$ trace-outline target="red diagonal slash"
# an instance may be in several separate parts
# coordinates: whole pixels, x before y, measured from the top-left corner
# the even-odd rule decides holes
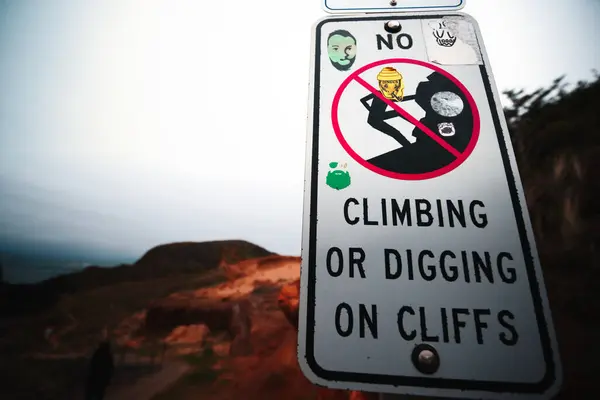
[[[360,77],[356,75],[355,80],[391,107],[401,115],[408,121],[426,134],[454,156],[458,158],[462,154],[454,148],[407,112],[397,104],[386,98],[376,89]]]

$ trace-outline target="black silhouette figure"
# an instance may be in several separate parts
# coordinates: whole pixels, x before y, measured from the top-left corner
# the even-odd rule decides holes
[[[86,385],[85,396],[85,400],[103,400],[105,395],[106,390],[112,378],[114,370],[114,363],[112,351],[110,343],[108,340],[103,340],[96,349],[91,359]]]
[[[367,123],[375,129],[393,138],[400,144],[405,147],[411,144],[397,129],[385,122],[386,120],[397,117],[405,118],[394,110],[390,110],[386,111],[387,103],[371,92],[370,94],[361,99],[361,102],[369,112]],[[406,101],[413,100],[415,96],[405,96],[402,101]],[[367,104],[371,99],[372,101],[371,105]]]
[[[467,147],[473,134],[473,114],[466,97],[452,81],[436,71],[428,76],[427,80],[418,84],[414,97],[415,101],[427,114],[419,121],[432,132],[451,146],[461,154]],[[403,147],[375,157],[367,161],[371,164],[388,171],[406,174],[418,174],[436,171],[452,163],[457,158],[416,126],[412,133],[417,142],[411,144],[405,139],[408,144],[402,143]],[[445,105],[434,107],[436,100],[435,96],[441,93],[459,100],[462,104],[461,112],[443,112],[449,108]],[[449,125],[453,127],[454,133],[449,136],[442,135],[448,128],[440,128]],[[385,108],[383,108],[387,120],[398,114],[393,110],[385,112]],[[375,97],[373,105],[377,99],[385,105],[383,101]],[[370,125],[379,130],[381,129],[369,122]],[[381,111],[377,111],[376,117],[381,115]],[[392,134],[385,132],[391,136],[395,133],[388,129]],[[376,125],[384,123],[375,121]],[[399,132],[390,126],[394,131]]]

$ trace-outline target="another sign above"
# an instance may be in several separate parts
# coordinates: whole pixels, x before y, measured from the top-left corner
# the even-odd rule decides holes
[[[561,368],[551,316],[529,216],[501,103],[477,23],[469,15],[453,12],[331,16],[316,23],[313,33],[302,254],[298,355],[303,372],[314,383],[332,388],[438,397],[516,399],[522,397],[550,398],[560,388]]]
[[[464,7],[466,0],[323,0],[322,7],[326,12],[334,14],[367,13],[390,12],[404,12],[408,11],[412,12],[423,11],[438,11],[459,10]]]

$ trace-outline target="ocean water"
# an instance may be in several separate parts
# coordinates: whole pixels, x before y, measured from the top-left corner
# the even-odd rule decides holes
[[[4,276],[4,281],[10,283],[36,283],[56,276],[79,271],[85,268],[83,262],[81,267],[73,266],[75,265],[67,266],[60,264],[55,266],[53,262],[42,263],[38,264],[39,265],[18,263],[14,264],[3,264]]]
[[[110,267],[131,262],[134,260],[116,258],[113,260],[102,259],[104,260],[94,259],[83,260],[65,257],[55,257],[39,255],[27,255],[0,253],[0,262],[2,266],[4,282],[18,284],[29,283],[36,283],[56,276],[80,271],[85,268],[91,265],[106,267]]]

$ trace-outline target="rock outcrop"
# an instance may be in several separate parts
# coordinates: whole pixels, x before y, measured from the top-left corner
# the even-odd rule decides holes
[[[206,339],[210,332],[207,326],[203,324],[197,324],[195,325],[179,326],[174,329],[164,340],[165,343],[170,344],[182,344],[186,345],[191,344],[195,344],[202,345]]]
[[[229,280],[233,280],[256,273],[257,271],[278,268],[288,264],[297,264],[299,267],[300,261],[300,257],[275,255],[271,255],[269,256],[245,260],[237,263],[228,263],[222,262],[218,268],[222,270]]]
[[[169,332],[179,326],[184,326],[202,324],[206,325],[211,332],[229,332],[231,339],[240,334],[251,329],[251,322],[249,314],[252,305],[247,301],[227,302],[219,299],[177,298],[166,298],[152,304],[146,312],[145,329],[150,332]]]
[[[278,299],[278,304],[281,309],[288,320],[292,325],[296,329],[298,329],[298,316],[299,302],[300,282],[299,280],[290,284],[283,286],[280,292]]]
[[[233,356],[244,356],[252,353],[251,335],[252,323],[249,310],[247,308],[242,310],[241,303],[235,303],[232,308],[232,314],[230,324],[230,330],[234,339],[231,343],[229,355]]]

